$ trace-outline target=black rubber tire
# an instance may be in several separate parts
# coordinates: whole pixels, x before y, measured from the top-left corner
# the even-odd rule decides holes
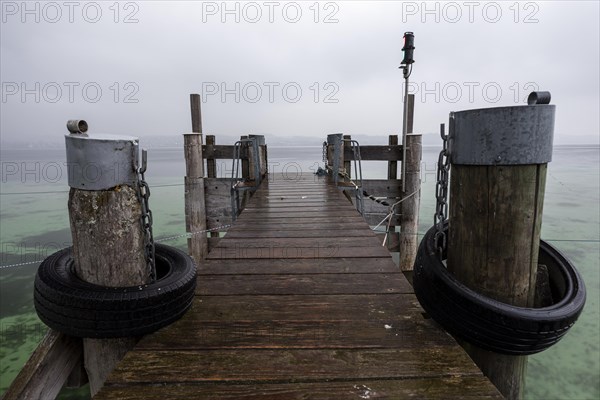
[[[564,255],[545,241],[540,242],[539,263],[547,265],[550,277],[550,283],[554,298],[559,300],[553,305],[542,308],[529,308],[512,306],[478,294],[461,283],[446,269],[436,250],[435,236],[436,230],[434,226],[425,235],[419,247],[414,268],[413,283],[415,292],[419,301],[426,312],[449,332],[481,348],[500,353],[514,355],[527,355],[542,351],[559,341],[576,321],[583,309],[586,298],[586,293],[584,283],[576,269]],[[446,234],[448,227],[447,222],[445,226]]]
[[[156,244],[156,255],[157,281],[149,284],[130,287],[113,288],[96,285],[82,281],[74,272],[71,248],[64,249],[53,254],[42,262],[36,275],[34,287],[34,305],[39,318],[52,329],[75,337],[98,338],[110,338],[139,336],[153,332],[176,321],[188,310],[192,303],[196,285],[196,267],[191,258],[183,252],[170,246]]]

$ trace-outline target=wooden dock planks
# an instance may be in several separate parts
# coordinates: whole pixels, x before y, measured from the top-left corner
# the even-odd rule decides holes
[[[117,367],[95,399],[271,399],[466,398],[501,399],[500,395],[452,338],[425,316],[408,283],[370,229],[342,194],[323,180],[310,175],[291,180],[277,179],[264,183],[227,234],[210,253],[205,263],[200,266],[196,299],[190,311],[178,322],[142,339]]]

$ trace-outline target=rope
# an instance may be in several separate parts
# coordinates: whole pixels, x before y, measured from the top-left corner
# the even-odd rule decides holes
[[[200,231],[190,232],[178,235],[155,239],[154,242],[163,242],[172,240],[184,237],[191,237],[198,234],[210,232],[217,231],[231,227],[231,225],[223,225],[221,226]],[[34,264],[39,264],[44,260],[37,260],[35,261],[25,262],[12,264],[8,265],[0,266],[0,270],[10,268],[17,267]],[[64,248],[58,250],[58,251],[66,249]]]
[[[394,208],[401,203],[406,200],[418,193],[421,189],[417,189],[417,190],[393,204],[390,208],[390,212],[384,217],[385,218],[372,229],[374,231],[386,221],[388,221],[385,232],[386,234],[383,241],[382,246],[385,246],[389,235],[392,220],[392,216],[399,215],[394,212]]]

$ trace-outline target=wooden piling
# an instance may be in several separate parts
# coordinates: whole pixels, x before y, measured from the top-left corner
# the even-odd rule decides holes
[[[395,218],[392,217],[392,220],[389,226],[389,230],[387,243],[387,247],[390,252],[399,252],[400,250],[399,234],[396,228]],[[394,181],[398,179],[398,160],[388,160],[388,170],[387,177],[388,181]],[[398,145],[398,135],[389,135],[388,142],[389,147]],[[397,208],[399,211],[400,207]]]
[[[412,135],[414,122],[414,94],[407,95],[407,119],[406,124],[407,128],[406,143],[402,144],[407,148],[403,152],[407,159],[402,160],[402,167],[405,171],[402,175],[406,182],[402,185],[404,189],[402,195],[403,201],[398,208],[401,214],[400,219],[399,262],[400,269],[403,271],[412,271],[418,247],[417,232],[418,232],[420,197],[420,167],[422,151],[422,135]]]
[[[350,150],[351,152],[351,135],[343,135],[343,149],[342,154],[347,151]],[[351,170],[352,170],[351,165],[351,161],[348,159],[344,159],[343,163],[343,167],[345,172],[348,179],[351,179],[352,175]],[[359,177],[354,177],[357,178]]]
[[[208,240],[206,232],[206,214],[205,199],[204,176],[204,163],[202,155],[202,128],[200,104],[200,95],[191,93],[190,97],[192,121],[192,129],[193,133],[184,134],[184,148],[186,168],[185,187],[185,208],[186,230],[191,235],[188,239],[188,252],[198,266],[206,256],[208,252]]]
[[[421,184],[420,175],[420,169],[422,149],[422,134],[408,134],[406,137],[406,160],[403,160],[403,165],[405,169],[405,190],[402,197],[404,199],[399,208],[401,212],[400,219],[400,228],[401,226],[399,245],[400,249],[399,256],[399,263],[401,271],[412,271],[416,256],[418,245],[417,237],[419,221],[420,189]]]
[[[242,166],[241,170],[243,179],[249,179],[251,178],[250,171],[251,171],[249,157],[244,157],[246,158],[242,158]],[[241,147],[241,152],[244,153],[249,154],[249,147],[248,142],[242,142]],[[247,135],[242,135],[240,138],[241,141],[247,140],[250,137]]]
[[[108,190],[86,190],[70,188],[68,208],[73,243],[73,253],[74,265],[77,276],[84,281],[103,286],[116,287],[132,286],[147,283],[149,277],[147,263],[145,258],[143,230],[141,224],[141,206],[135,189],[126,185],[122,185]],[[137,342],[137,338],[97,339],[83,338],[85,368],[89,377],[90,389],[92,396],[97,393],[110,373],[122,358]]]
[[[451,172],[447,266],[460,282],[480,294],[504,303],[520,307],[534,307],[542,213],[547,165],[552,157],[555,106],[546,104],[470,110],[452,113],[450,117],[450,152]],[[508,400],[515,400],[523,398],[527,356],[508,356],[480,349],[465,342],[466,351]]]
[[[208,158],[206,159],[207,173],[207,177],[210,178],[215,178],[217,177],[216,170],[216,160],[213,158]],[[216,144],[216,140],[214,135],[206,135],[206,145],[209,146],[213,146]]]
[[[207,170],[206,172],[208,178],[217,178],[216,161],[214,158],[207,158],[206,161]],[[206,145],[214,146],[216,143],[216,139],[214,135],[206,135]],[[219,238],[219,232],[211,231],[209,236],[212,238]],[[205,195],[206,197],[206,190]]]
[[[398,170],[397,169],[398,162],[395,160],[392,160],[388,161],[388,170],[387,179],[390,180],[396,180],[397,178],[397,174]],[[388,143],[390,146],[394,146],[398,145],[398,135],[389,135]]]
[[[448,269],[464,284],[479,293],[505,303],[523,307],[533,307],[537,272],[537,263],[546,172],[546,165],[486,166],[452,165],[452,183],[450,187],[450,228],[448,246]],[[527,361],[527,356],[508,356],[481,349],[468,343],[464,343],[467,352],[507,399],[522,399]]]

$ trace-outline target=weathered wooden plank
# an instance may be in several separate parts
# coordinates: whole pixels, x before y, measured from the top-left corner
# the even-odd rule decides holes
[[[271,218],[259,218],[255,219],[250,217],[244,217],[240,216],[238,220],[240,224],[247,224],[251,223],[260,226],[273,224],[284,223],[287,225],[300,224],[311,224],[314,226],[329,226],[327,225],[341,222],[346,223],[361,223],[366,229],[368,225],[364,223],[364,219],[356,212],[354,216],[338,217],[308,217],[304,218],[298,215],[290,217],[281,217],[276,215]]]
[[[341,200],[340,194],[336,192],[316,192],[311,193],[295,192],[292,191],[275,193],[270,191],[266,193],[263,191],[257,191],[254,196],[258,199],[280,199],[278,200],[293,199],[302,200],[313,199],[328,200],[338,202]]]
[[[320,228],[325,228],[329,230],[368,229],[368,224],[362,219],[359,221],[348,222],[330,223],[324,225],[312,223],[307,223],[291,221],[289,224],[278,221],[269,222],[265,221],[258,223],[258,221],[240,222],[230,229],[243,230],[258,230],[285,231],[310,230],[314,230]]]
[[[368,237],[372,235],[371,231],[363,229],[341,229],[337,230],[323,229],[286,230],[286,231],[252,229],[239,229],[236,227],[232,227],[227,233],[227,238],[307,238],[324,238],[347,237]]]
[[[202,150],[204,158],[209,159],[223,159],[231,161],[234,155],[234,145],[213,145],[207,144],[203,146]],[[246,148],[242,147],[242,151],[240,153],[242,159],[248,159],[248,152]]]
[[[119,364],[112,375],[111,384],[125,384],[131,382],[151,382],[155,384],[183,382],[289,382],[319,380],[378,379],[444,377],[472,375],[481,376],[480,372],[461,348],[457,346],[431,347],[420,346],[408,349],[383,349],[371,350],[367,349],[309,350],[238,350],[172,351],[131,351],[125,358],[123,363]]]
[[[417,300],[412,293],[395,294],[311,295],[249,295],[227,296],[196,296],[191,312],[183,318],[189,321],[266,321],[270,320],[313,321],[317,318],[321,320],[347,320],[354,319],[358,320],[385,321],[405,315],[421,314],[423,310]],[[442,335],[449,338],[441,329],[434,329],[432,335]],[[144,339],[145,343],[156,341],[150,336]]]
[[[383,161],[402,161],[402,145],[360,145],[360,155],[362,160],[365,161],[371,160],[372,161],[378,160]],[[349,148],[344,148],[344,154],[343,156],[345,160],[353,160],[355,159],[353,151]]]
[[[292,186],[282,186],[268,185],[268,191],[269,195],[277,195],[281,193],[289,193],[310,194],[309,189],[317,190],[321,193],[325,193],[332,194],[338,193],[339,189],[335,187],[322,185],[320,187],[314,186],[307,188],[303,186],[298,185]]]
[[[231,180],[226,178],[204,178],[204,187],[206,210],[207,229],[213,229],[225,225],[231,224],[232,220],[231,197]]]
[[[326,294],[375,294],[412,293],[412,288],[401,273],[389,274],[333,274],[251,275],[238,276],[234,275],[204,275],[197,278],[202,285],[196,290],[199,295],[227,296],[236,295],[289,295],[294,294],[303,295]],[[246,260],[250,263],[260,261]]]
[[[325,223],[329,220],[333,218],[337,220],[341,219],[348,220],[357,219],[361,218],[355,209],[350,209],[348,210],[338,210],[316,211],[309,211],[301,210],[295,211],[291,210],[286,213],[272,213],[268,211],[243,213],[237,218],[241,221],[257,220],[282,219],[282,218],[286,220],[300,218],[304,220],[315,219],[313,218],[323,219]]]
[[[340,202],[338,197],[333,198],[330,196],[323,196],[314,193],[304,196],[275,196],[261,195],[260,192],[254,196],[252,204],[264,204],[273,205],[291,203],[305,204],[316,203],[333,206],[338,205],[344,205],[351,204],[347,199]]]
[[[367,260],[360,258],[320,259],[291,259],[283,260],[273,259],[261,260],[260,263],[256,262],[247,263],[236,260],[207,260],[198,267],[198,273],[202,275],[229,274],[237,275],[252,274],[308,274],[331,273],[370,273],[399,272],[397,267],[388,256],[380,258],[370,258]]]
[[[113,386],[104,388],[97,397],[98,400],[171,400],[198,398],[208,398],[216,400],[242,400],[275,399],[303,400],[308,396],[314,400],[324,400],[354,398],[361,399],[375,398],[380,399],[452,399],[461,400],[466,399],[501,400],[502,396],[489,383],[487,379],[481,376],[472,375],[437,378],[387,380],[350,380],[330,382],[255,384],[209,383],[203,384],[184,384],[166,387],[135,384],[122,387]]]
[[[321,245],[302,247],[292,245],[286,246],[252,246],[242,244],[231,248],[217,247],[207,255],[207,259],[239,259],[242,263],[244,259],[298,259],[346,258],[351,257],[361,258],[382,257],[388,256],[389,252],[381,246],[373,247],[344,247],[337,245]]]
[[[339,203],[319,202],[310,201],[312,202],[301,202],[289,203],[265,201],[253,201],[243,210],[247,213],[260,212],[267,211],[271,213],[277,213],[288,212],[295,209],[299,211],[324,211],[347,210],[357,210],[350,202]]]
[[[311,181],[307,180],[279,180],[273,179],[273,174],[268,174],[268,180],[263,182],[264,188],[269,190],[274,189],[276,190],[281,189],[285,190],[286,189],[293,188],[297,189],[301,188],[317,190],[328,190],[333,187],[328,187],[328,183],[326,181],[313,178],[314,180]]]
[[[154,340],[139,345],[135,350],[172,350],[241,349],[359,349],[410,348],[422,346],[427,348],[456,346],[453,340],[442,332],[438,335],[426,335],[432,329],[433,321],[424,319],[421,314],[414,313],[381,320],[360,320],[356,319],[327,321],[320,320],[312,321],[282,321],[274,320],[252,321],[233,321],[229,320],[207,321],[199,321],[186,318],[178,324],[179,330],[164,330],[156,333]]]
[[[222,241],[218,248],[238,248],[249,247],[258,248],[267,247],[271,248],[276,247],[304,247],[313,248],[319,246],[334,247],[332,246],[346,247],[355,246],[359,247],[370,246],[381,246],[379,239],[373,234],[361,237],[344,237],[343,234],[338,237],[314,238],[307,237],[303,238],[269,238],[251,239],[245,238],[241,239],[237,239],[229,237],[228,240]]]
[[[49,330],[3,396],[2,400],[10,400],[33,399],[54,400],[67,380],[71,372],[79,363],[83,355],[83,343],[81,338],[74,338],[55,331]]]

